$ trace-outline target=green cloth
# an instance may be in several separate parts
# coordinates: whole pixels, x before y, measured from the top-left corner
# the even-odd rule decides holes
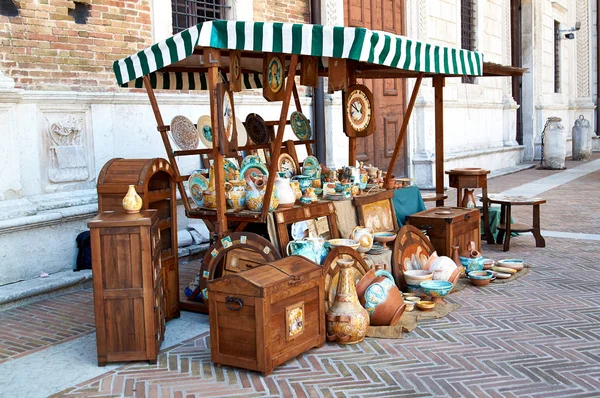
[[[498,226],[500,223],[500,214],[501,210],[499,206],[490,206],[488,209],[490,228],[490,230],[495,241],[496,241],[497,237],[498,230]],[[485,233],[483,215],[482,213],[481,222],[481,229],[482,235]],[[518,236],[518,233],[512,232],[511,237]],[[511,223],[514,222],[511,216]]]
[[[405,224],[407,216],[426,210],[425,204],[422,198],[419,188],[415,186],[407,187],[394,190],[393,203],[399,227],[401,227]]]

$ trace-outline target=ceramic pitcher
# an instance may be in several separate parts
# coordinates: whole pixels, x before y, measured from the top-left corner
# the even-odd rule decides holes
[[[317,237],[313,238],[305,238],[298,240],[294,240],[289,242],[286,248],[287,255],[300,255],[318,264],[322,264],[322,263],[327,255],[328,251],[325,247],[325,240],[321,237]]]
[[[248,182],[246,193],[246,204],[248,208],[253,211],[262,211],[266,187],[266,176],[262,176]],[[274,185],[273,191],[269,205],[269,212],[274,211],[278,207],[279,203],[278,193],[276,188]]]
[[[284,208],[288,208],[293,206],[296,200],[296,196],[290,184],[290,179],[285,177],[278,173],[278,176],[275,180],[275,186],[277,190],[279,199],[279,207]]]
[[[233,209],[243,209],[246,205],[246,180],[232,180],[224,184],[226,192],[225,196],[228,206]]]
[[[370,227],[360,226],[356,226],[353,230],[349,238],[355,240],[361,244],[357,250],[360,253],[365,253],[371,249],[373,244],[373,229]]]

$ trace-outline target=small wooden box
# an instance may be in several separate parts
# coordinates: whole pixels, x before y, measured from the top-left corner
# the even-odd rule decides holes
[[[470,241],[474,241],[478,251],[481,251],[480,211],[478,209],[462,208],[438,208],[430,209],[408,216],[407,223],[420,229],[426,229],[430,240],[438,254],[450,257],[452,254],[452,245],[459,245],[459,252],[466,250],[467,245]],[[446,212],[452,212],[452,214],[441,214]]]
[[[270,374],[275,367],[314,347],[323,346],[325,339],[325,328],[324,285],[322,274],[322,267],[300,256],[292,256],[249,270],[210,281],[208,285],[211,340],[211,356],[214,363],[239,367],[260,371],[264,375]]]

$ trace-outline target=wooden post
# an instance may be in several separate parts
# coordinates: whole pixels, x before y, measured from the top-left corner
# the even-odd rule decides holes
[[[407,129],[410,118],[422,80],[424,73],[420,73],[417,78],[415,85],[412,92],[408,107],[404,116],[403,121],[395,146],[394,150],[388,169],[384,182],[384,187],[387,187],[388,182],[392,176],[394,167],[401,147],[402,142],[405,140],[406,136]]]
[[[293,85],[293,93],[295,104],[296,110],[301,113],[302,113],[302,110],[299,96],[298,92],[297,87],[294,80]]]
[[[218,111],[217,84],[219,80],[218,70],[219,68],[220,50],[212,48],[204,48],[204,61],[207,68],[208,86],[210,105],[211,123],[212,129],[213,159],[216,201],[216,211],[215,232],[220,238],[227,230],[226,205],[224,185],[224,166],[223,157],[219,150],[219,140],[223,137],[220,137],[219,122],[218,118],[221,117]]]
[[[284,132],[287,122],[287,115],[294,85],[294,81],[298,59],[298,55],[292,55],[291,58],[288,73],[285,89],[285,95],[282,106],[274,147],[271,154],[271,162],[263,206],[261,217],[263,221],[267,219],[270,201],[273,190],[275,177],[277,166],[277,160],[281,152]]]
[[[434,76],[433,79],[434,92],[435,130],[435,156],[436,178],[436,194],[439,198],[444,192],[444,121],[443,98],[443,90],[445,83],[445,78],[442,76]],[[436,207],[443,206],[445,201],[442,199],[440,200],[436,200]]]
[[[355,166],[356,164],[356,157],[357,159],[356,150],[356,137],[349,137],[349,166]]]
[[[147,75],[142,78],[146,89],[150,102],[158,127],[167,155],[177,178],[180,177],[180,172],[178,168],[177,162],[174,156],[172,147],[166,133],[167,129],[162,118],[150,80],[149,76]],[[191,207],[189,199],[187,196],[183,182],[177,179],[177,185],[181,195],[185,208],[189,211]],[[174,228],[176,228],[175,224]]]

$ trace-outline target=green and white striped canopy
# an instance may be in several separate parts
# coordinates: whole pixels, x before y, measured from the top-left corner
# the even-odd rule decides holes
[[[117,82],[121,86],[130,86],[142,87],[141,77],[149,75],[154,88],[177,89],[206,89],[206,78],[197,72],[177,72],[161,73],[161,69],[190,57],[196,47],[209,47],[223,49],[305,55],[329,58],[342,58],[409,71],[453,75],[483,75],[483,53],[435,45],[380,31],[374,31],[363,28],[268,22],[224,21],[219,20],[201,23],[177,34],[129,57],[115,61],[113,67]],[[244,88],[261,88],[261,77],[256,73],[244,76]],[[222,74],[221,79],[227,80]]]

